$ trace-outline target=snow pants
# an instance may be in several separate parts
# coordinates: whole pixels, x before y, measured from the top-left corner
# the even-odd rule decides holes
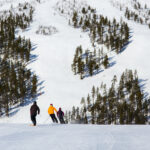
[[[56,114],[50,114],[50,116],[53,122],[59,123],[58,122],[58,121],[55,115]]]
[[[31,115],[31,121],[32,121],[34,126],[36,126],[36,115]]]
[[[65,124],[65,122],[63,116],[59,117],[58,117],[61,124]]]

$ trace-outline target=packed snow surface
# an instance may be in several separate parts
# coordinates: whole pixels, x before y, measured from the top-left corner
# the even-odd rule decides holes
[[[76,29],[68,25],[68,21],[65,17],[60,15],[55,9],[57,2],[61,2],[63,0],[41,0],[41,3],[39,3],[35,0],[26,0],[29,2],[35,7],[35,13],[34,11],[33,21],[29,29],[25,31],[21,31],[17,34],[31,39],[35,49],[32,53],[38,56],[36,61],[32,63],[29,67],[39,76],[39,81],[42,82],[43,81],[41,92],[45,93],[38,97],[37,103],[41,110],[41,114],[39,117],[39,122],[42,123],[48,118],[47,109],[52,102],[56,108],[62,107],[63,110],[71,109],[72,105],[78,106],[80,105],[80,101],[82,97],[86,97],[91,90],[93,85],[96,87],[100,85],[101,81],[109,85],[114,75],[120,76],[126,69],[136,69],[138,73],[139,77],[144,83],[146,91],[150,91],[150,73],[149,69],[150,67],[149,63],[150,49],[150,30],[147,26],[138,24],[132,21],[129,21],[125,19],[122,12],[111,4],[111,0],[84,0],[84,2],[97,10],[97,13],[106,16],[110,19],[116,18],[118,21],[122,17],[124,21],[128,22],[131,32],[132,37],[131,42],[125,50],[124,52],[118,55],[114,59],[115,65],[97,75],[80,80],[80,77],[74,75],[71,69],[71,66],[75,52],[76,46],[82,45],[85,50],[91,45],[89,37],[87,33],[81,31],[81,29]],[[13,117],[0,119],[0,122],[23,123],[27,123],[30,121],[30,117],[29,110],[31,105],[22,107],[18,108],[11,114],[16,114],[12,116]],[[39,35],[35,33],[38,30],[39,26],[52,26],[56,28],[58,32],[50,36]],[[14,0],[0,0],[0,5],[1,11],[10,9],[11,5],[16,6],[20,2],[26,2],[21,0],[16,1]],[[150,8],[150,4],[148,1],[138,0],[146,3]],[[128,4],[129,0],[124,2]]]
[[[26,124],[0,124],[0,149],[9,150],[44,150],[48,149],[57,150],[149,150],[150,144],[149,140],[150,130],[150,126],[107,126],[85,125],[62,125],[58,124],[40,125],[36,126],[38,127],[33,127]]]
[[[150,30],[147,26],[138,24],[125,19],[122,12],[111,4],[111,1],[118,1],[127,5],[130,5],[131,0],[78,0],[81,2],[83,1],[97,10],[97,13],[106,16],[110,19],[116,18],[118,21],[122,17],[124,21],[128,22],[130,28],[132,32],[131,42],[123,53],[119,54],[114,58],[115,64],[114,66],[95,76],[80,80],[80,76],[75,76],[71,70],[71,66],[73,59],[76,47],[80,45],[85,49],[90,47],[90,40],[88,34],[83,32],[79,29],[75,29],[68,25],[68,21],[65,17],[60,15],[55,9],[56,3],[62,0],[41,0],[40,4],[35,0],[0,0],[0,13],[5,10],[9,10],[12,4],[15,8],[19,3],[30,2],[35,8],[35,10],[32,23],[29,29],[25,31],[21,31],[17,34],[31,39],[35,49],[32,53],[38,56],[36,61],[29,66],[39,77],[39,81],[43,82],[41,92],[45,93],[38,97],[37,103],[41,110],[40,114],[37,118],[38,126],[36,127],[29,126],[30,122],[30,105],[17,108],[12,111],[9,119],[7,117],[0,119],[0,150],[43,150],[47,149],[60,150],[150,150],[150,144],[149,140],[150,132],[150,126],[114,126],[78,125],[70,125],[50,124],[50,119],[47,113],[47,109],[52,102],[57,109],[60,107],[64,110],[70,109],[74,105],[80,105],[81,98],[86,96],[91,90],[92,86],[100,86],[101,82],[107,83],[109,86],[114,75],[120,76],[125,69],[136,69],[140,79],[144,79],[145,90],[149,92],[150,90],[150,73],[149,69],[150,67],[149,63],[150,51]],[[45,36],[40,34],[35,34],[39,27],[40,26],[54,26],[58,32],[49,36]],[[139,0],[144,6],[145,2],[150,7],[150,0]],[[16,124],[17,123],[24,123],[22,124]],[[15,123],[13,124],[7,124],[10,123]]]

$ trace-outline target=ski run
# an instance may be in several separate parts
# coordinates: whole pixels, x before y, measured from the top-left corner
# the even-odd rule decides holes
[[[0,0],[0,13],[11,8],[10,6],[17,7],[19,3],[29,2],[33,6],[35,10],[33,14],[33,21],[27,30],[20,30],[19,28],[15,35],[20,35],[30,39],[34,47],[32,54],[37,56],[36,60],[29,64],[28,68],[33,70],[37,75],[41,84],[39,89],[40,96],[36,99],[37,103],[40,108],[40,115],[37,116],[37,126],[35,127],[30,126],[31,122],[30,117],[30,108],[33,103],[10,110],[10,117],[0,117],[0,150],[43,150],[47,149],[60,150],[150,150],[150,145],[149,139],[150,135],[150,127],[147,125],[115,125],[88,125],[66,124],[56,124],[52,123],[47,111],[50,104],[52,103],[57,109],[60,107],[64,110],[71,110],[72,106],[80,106],[81,97],[86,97],[88,92],[90,92],[93,86],[100,86],[101,81],[105,83],[109,86],[114,75],[120,77],[125,69],[137,70],[139,78],[143,81],[144,89],[149,92],[150,90],[150,67],[149,63],[150,51],[150,29],[145,25],[139,24],[124,17],[123,10],[121,12],[117,7],[121,4],[130,8],[132,0],[24,0]],[[91,48],[91,43],[88,32],[84,32],[79,28],[74,28],[68,24],[68,15],[63,15],[58,11],[58,6],[64,7],[62,2],[66,2],[70,3],[77,1],[79,4],[88,5],[96,9],[97,13],[106,16],[111,20],[115,17],[118,22],[122,16],[124,22],[127,22],[131,30],[131,36],[130,43],[124,51],[118,55],[110,54],[114,62],[113,66],[91,77],[81,80],[80,77],[72,72],[71,67],[76,48],[80,45],[85,49]],[[138,0],[142,5],[146,4],[150,7],[150,0]],[[45,35],[41,34],[43,26],[47,31],[51,31],[50,35]]]

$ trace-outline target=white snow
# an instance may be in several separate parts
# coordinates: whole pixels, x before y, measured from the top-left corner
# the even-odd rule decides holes
[[[84,49],[90,47],[90,40],[87,33],[83,33],[80,29],[75,29],[68,25],[68,20],[65,19],[65,17],[59,15],[55,9],[56,3],[60,0],[46,0],[39,3],[32,1],[32,3],[35,3],[34,8],[35,6],[34,20],[30,27],[27,31],[18,33],[27,38],[30,38],[32,42],[36,45],[36,49],[32,52],[38,56],[37,60],[30,65],[30,68],[33,69],[40,78],[40,80],[45,82],[41,85],[45,87],[43,88],[44,94],[40,96],[37,102],[41,110],[41,116],[39,120],[41,123],[48,117],[47,110],[50,103],[53,103],[56,108],[62,107],[65,110],[71,109],[73,105],[78,106],[80,105],[80,101],[82,97],[86,97],[89,92],[90,92],[93,85],[99,86],[102,81],[109,85],[114,75],[120,76],[126,68],[131,69],[137,69],[140,79],[145,79],[145,90],[150,92],[150,83],[149,76],[150,78],[149,63],[149,59],[150,53],[149,49],[150,45],[149,38],[150,40],[150,30],[145,26],[140,25],[131,21],[126,20],[122,15],[124,15],[119,10],[112,6],[109,0],[104,1],[100,0],[85,1],[94,8],[96,8],[97,12],[104,15],[111,19],[115,17],[118,21],[122,16],[125,21],[127,21],[133,33],[132,34],[131,43],[124,52],[114,58],[116,62],[114,66],[95,76],[87,78],[80,80],[80,77],[74,75],[71,69],[71,65],[73,60],[74,53],[77,46],[82,45]],[[31,105],[22,108],[18,108],[18,113],[14,116],[9,118],[5,118],[0,121],[5,122],[29,122],[29,109]],[[55,27],[59,31],[51,36],[37,35],[36,32],[39,26],[51,26]],[[13,6],[22,1],[12,1]]]
[[[44,94],[38,98],[37,103],[41,110],[41,114],[38,119],[38,122],[43,123],[48,117],[47,110],[51,102],[57,108],[62,107],[63,110],[71,109],[72,105],[78,106],[80,105],[80,101],[82,97],[86,97],[91,90],[93,85],[99,87],[101,82],[107,83],[109,86],[114,75],[117,75],[119,79],[119,77],[126,68],[131,69],[136,69],[138,73],[140,79],[145,80],[145,90],[149,92],[150,90],[150,73],[149,69],[150,43],[149,41],[150,37],[150,30],[147,26],[141,25],[125,19],[122,12],[116,8],[112,6],[110,0],[89,0],[83,1],[90,5],[97,10],[97,13],[102,14],[107,17],[111,19],[115,17],[118,21],[122,17],[129,25],[132,31],[132,35],[131,42],[128,46],[124,52],[114,57],[114,61],[117,63],[112,67],[97,75],[92,77],[86,78],[84,80],[80,80],[80,77],[74,75],[71,69],[71,66],[76,47],[80,45],[85,49],[91,46],[90,41],[88,34],[83,32],[79,29],[75,29],[68,25],[68,20],[64,17],[58,14],[55,8],[57,2],[62,0],[42,0],[40,4],[34,0],[27,0],[27,2],[31,2],[35,9],[34,15],[33,22],[28,30],[23,32],[19,32],[20,35],[30,38],[32,42],[36,45],[36,49],[32,52],[38,56],[36,61],[32,63],[29,67],[36,72],[36,73],[40,78],[40,82],[44,80],[43,87]],[[29,110],[31,105],[26,106],[15,109],[17,113],[13,116],[9,118],[5,117],[5,118],[0,119],[0,122],[21,123],[30,123],[30,117]],[[50,36],[39,35],[35,33],[40,26],[52,26],[56,28],[58,32]],[[19,1],[9,0],[8,4],[5,0],[0,0],[0,5],[1,11],[10,8],[11,5],[16,6],[20,2],[25,2],[20,0]],[[149,2],[145,1],[150,8]]]
[[[63,110],[68,110],[74,105],[79,107],[81,98],[86,96],[90,92],[93,85],[100,86],[101,81],[109,85],[114,75],[120,76],[125,69],[136,69],[138,72],[139,78],[145,80],[145,90],[149,92],[150,90],[150,71],[149,67],[150,47],[150,30],[147,26],[141,25],[125,19],[122,12],[121,12],[111,4],[110,0],[79,0],[85,2],[95,8],[99,14],[102,14],[110,19],[116,18],[118,21],[122,17],[129,25],[132,30],[132,35],[131,42],[125,51],[114,58],[116,62],[114,66],[95,76],[80,80],[79,76],[74,76],[71,67],[75,50],[77,46],[82,45],[84,49],[90,47],[90,40],[87,33],[83,33],[80,29],[75,29],[68,25],[68,20],[64,17],[58,14],[55,8],[57,2],[62,0],[41,0],[41,3],[36,2],[36,0],[25,0],[35,6],[34,20],[29,29],[29,30],[17,33],[30,39],[36,45],[36,49],[32,52],[38,56],[36,61],[32,63],[29,67],[34,70],[36,74],[40,77],[40,82],[45,81],[41,86],[45,87],[40,91],[45,93],[38,98],[37,103],[42,111],[37,118],[38,126],[34,127],[28,126],[31,122],[29,112],[31,104],[27,106],[21,107],[15,109],[16,113],[9,118],[5,117],[0,119],[0,150],[43,150],[47,149],[60,150],[134,150],[150,150],[150,144],[149,140],[150,132],[150,126],[116,126],[76,125],[62,125],[50,124],[51,121],[48,115],[47,110],[50,104],[53,103],[56,108],[62,107]],[[56,28],[58,32],[49,36],[35,34],[39,27],[40,26],[52,26]],[[13,3],[15,8],[19,2],[23,3],[26,1],[20,0],[0,0],[0,12],[9,9]],[[138,0],[144,4],[145,3],[150,7],[150,0]],[[128,4],[129,0],[123,0],[119,2],[125,2]],[[17,123],[23,123],[21,124],[15,124]]]
[[[37,127],[33,127],[26,124],[0,124],[0,149],[9,150],[44,150],[48,149],[59,150],[128,150],[149,150],[150,144],[149,140],[150,130],[150,126],[107,126],[85,125],[59,125],[54,124],[46,125],[38,125]]]

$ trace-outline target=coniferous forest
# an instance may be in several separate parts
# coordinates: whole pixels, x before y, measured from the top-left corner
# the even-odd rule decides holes
[[[87,97],[83,97],[81,100],[81,107],[74,107],[73,106],[72,111],[66,112],[65,118],[66,122],[82,123],[86,124],[90,123],[95,124],[147,124],[148,122],[148,113],[150,106],[150,100],[146,95],[145,91],[143,91],[143,87],[141,85],[141,80],[139,79],[136,71],[133,72],[132,70],[126,70],[126,71],[122,73],[122,74],[119,80],[116,75],[113,77],[112,82],[110,88],[106,88],[106,84],[103,83],[98,87],[93,86],[92,90],[91,88],[91,93],[87,94]]]
[[[150,28],[150,17],[149,19],[150,13],[150,8],[146,5],[147,4],[143,5],[137,0],[133,0],[132,2],[131,0],[131,5],[130,9],[128,6],[125,6],[120,3],[112,2],[113,6],[114,6],[120,9],[120,11],[124,11],[124,16],[129,20],[133,21],[142,25],[144,25],[148,26],[149,30]]]
[[[25,4],[20,4],[17,8],[18,12],[14,14],[13,7],[12,7],[10,11],[8,11],[4,12],[0,17],[0,116],[3,114],[9,116],[9,111],[13,105],[22,105],[29,101],[36,96],[37,90],[37,81],[38,83],[37,77],[31,70],[27,68],[28,64],[33,60],[31,53],[32,49],[32,44],[30,40],[31,39],[26,39],[16,34],[17,30],[23,30],[27,29],[32,21],[33,14],[34,10],[32,6],[27,3],[23,3]]]
[[[18,34],[20,30],[22,32],[28,30],[33,19],[34,8],[28,3],[18,4],[17,8],[10,7],[11,9],[0,14],[0,116],[4,115],[9,116],[9,112],[12,108],[14,106],[24,105],[37,97],[37,93],[38,79],[36,74],[28,68],[28,65],[33,62],[36,56],[32,55],[33,45],[30,39],[27,39]],[[109,87],[103,82],[97,87],[93,86],[90,93],[87,93],[87,97],[81,97],[81,106],[77,107],[73,106],[72,111],[67,111],[65,114],[65,122],[74,122],[88,124],[148,124],[148,120],[150,104],[150,99],[146,94],[142,85],[142,80],[138,78],[137,71],[127,70],[122,73],[121,77],[114,76]],[[117,21],[115,18],[111,19],[106,16],[97,14],[96,10],[87,5],[81,5],[79,10],[75,5],[75,0],[71,6],[69,11],[64,9],[63,5],[57,7],[62,15],[66,15],[67,17],[68,24],[74,28],[79,29],[86,34],[87,34],[90,40],[90,45],[88,49],[84,49],[82,44],[76,47],[75,52],[71,66],[72,72],[76,75],[80,75],[80,80],[99,73],[112,66],[110,53],[117,55],[124,51],[126,47],[130,42],[131,32],[128,24],[121,19]],[[128,20],[133,20],[139,23],[149,25],[149,20],[145,16],[145,20],[127,7],[124,14]],[[50,35],[58,32],[56,28],[52,26],[47,26],[41,25],[36,31],[37,34]],[[143,7],[135,0],[133,0],[133,6],[136,11],[145,10],[146,14],[150,14],[149,10],[146,5]],[[119,5],[121,10],[122,6]]]
[[[75,75],[80,73],[80,77],[82,80],[85,76],[89,75],[91,76],[96,73],[104,69],[106,69],[111,65],[109,61],[109,54],[107,54],[111,51],[113,51],[117,54],[119,54],[122,50],[129,42],[130,35],[129,33],[129,29],[128,25],[124,22],[120,21],[121,22],[117,22],[115,18],[111,22],[108,18],[101,15],[99,17],[95,12],[95,10],[90,8],[90,6],[89,5],[88,9],[82,8],[82,16],[78,17],[78,15],[75,11],[72,18],[72,23],[74,27],[79,27],[83,29],[83,31],[88,31],[91,33],[89,34],[91,41],[92,44],[93,42],[93,49],[95,50],[84,50],[83,51],[82,46],[77,47],[76,50],[73,61],[72,68],[73,71]],[[104,48],[103,47],[108,50],[104,53]],[[95,43],[99,46],[100,47],[95,47]]]
[[[126,47],[130,42],[131,35],[130,34],[130,30],[128,24],[121,19],[118,22],[115,18],[111,19],[110,19],[106,17],[101,14],[97,14],[96,9],[95,9],[88,5],[80,3],[77,5],[75,0],[73,4],[68,1],[64,1],[56,7],[60,13],[62,15],[67,16],[68,22],[68,24],[75,28],[80,29],[84,32],[88,33],[90,40],[91,44],[91,48],[85,49],[83,49],[82,45],[80,45],[76,48],[73,60],[73,62],[71,65],[72,71],[73,71],[75,75],[80,75],[80,79],[84,79],[85,77],[92,76],[95,74],[97,74],[105,69],[112,66],[113,65],[110,61],[110,53],[115,53],[115,56],[116,55],[124,51]]]

